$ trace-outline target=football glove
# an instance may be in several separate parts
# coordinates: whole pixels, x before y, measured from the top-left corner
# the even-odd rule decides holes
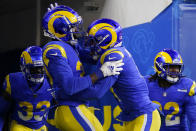
[[[121,61],[123,60],[119,60],[117,61],[110,61],[106,62],[102,65],[100,69],[103,74],[104,77],[115,75],[119,75],[121,73],[119,72],[123,70],[122,66],[125,64]]]

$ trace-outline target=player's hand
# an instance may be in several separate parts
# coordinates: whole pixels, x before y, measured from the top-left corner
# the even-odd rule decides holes
[[[122,66],[125,64],[121,61],[123,60],[118,60],[120,61],[112,61],[106,62],[102,65],[100,69],[102,72],[104,77],[115,75],[119,75],[121,73],[119,72],[123,70]]]

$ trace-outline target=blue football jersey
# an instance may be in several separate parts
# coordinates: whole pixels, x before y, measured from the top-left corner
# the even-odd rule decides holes
[[[167,88],[160,87],[157,80],[152,81],[148,81],[150,76],[146,76],[145,78],[149,89],[149,95],[151,100],[155,103],[159,105],[162,112],[163,113],[161,126],[160,131],[188,131],[187,117],[187,115],[190,122],[190,129],[192,130],[196,130],[196,104],[194,96],[196,87],[195,82],[188,78],[183,77],[175,84]]]
[[[66,43],[59,41],[52,41],[50,42],[44,46],[43,51],[43,58],[46,70],[47,75],[49,78],[50,83],[55,90],[56,92],[56,98],[59,104],[62,105],[69,105],[76,106],[82,104],[86,104],[87,102],[83,100],[82,100],[78,97],[74,97],[73,95],[83,90],[92,86],[92,82],[90,76],[87,76],[83,77],[84,73],[83,67],[78,56],[78,54],[76,50],[70,45]]]
[[[12,120],[16,120],[18,123],[33,129],[37,129],[44,125],[44,123],[43,118],[47,110],[50,106],[50,102],[52,98],[50,86],[46,78],[45,77],[44,81],[37,90],[33,91],[29,85],[22,72],[19,72],[15,73],[11,73],[7,75],[4,84],[3,88],[10,96],[13,102],[12,105],[12,111],[11,116]]]

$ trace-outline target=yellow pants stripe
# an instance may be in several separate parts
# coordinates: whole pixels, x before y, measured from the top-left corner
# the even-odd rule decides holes
[[[90,127],[92,131],[95,131],[95,129],[89,120],[83,113],[85,111],[81,111],[86,109],[83,109],[83,107],[79,106],[81,107],[76,107],[77,110],[80,115],[89,126]],[[81,109],[80,110],[80,108],[81,108]]]
[[[86,129],[87,127],[89,131],[90,130],[95,131],[103,131],[103,128],[101,124],[97,118],[96,118],[94,114],[92,114],[88,108],[84,105],[80,105],[76,107],[63,105],[58,107],[55,112],[55,119],[56,127],[60,129],[62,131],[81,131],[88,130]]]
[[[77,131],[77,130],[84,131],[83,127],[79,124],[73,115],[69,107],[70,106],[61,106],[57,107],[57,108],[55,112],[55,119],[56,127],[62,131],[70,130]]]
[[[143,123],[141,130],[142,131],[144,131],[147,123],[147,114],[144,114]]]

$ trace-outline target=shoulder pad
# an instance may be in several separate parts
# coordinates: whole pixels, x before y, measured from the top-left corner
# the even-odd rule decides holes
[[[3,84],[3,90],[5,90],[10,96],[11,94],[11,88],[10,79],[10,75],[8,74],[5,78],[5,80]]]
[[[124,58],[124,54],[120,51],[116,49],[112,49],[108,50],[102,55],[100,59],[100,63],[103,64],[104,62],[111,61],[115,61],[120,60]]]
[[[61,56],[67,59],[67,56],[65,50],[62,46],[55,44],[51,44],[47,46],[46,46],[43,51],[43,59],[45,64],[48,65],[49,61],[49,58]]]

